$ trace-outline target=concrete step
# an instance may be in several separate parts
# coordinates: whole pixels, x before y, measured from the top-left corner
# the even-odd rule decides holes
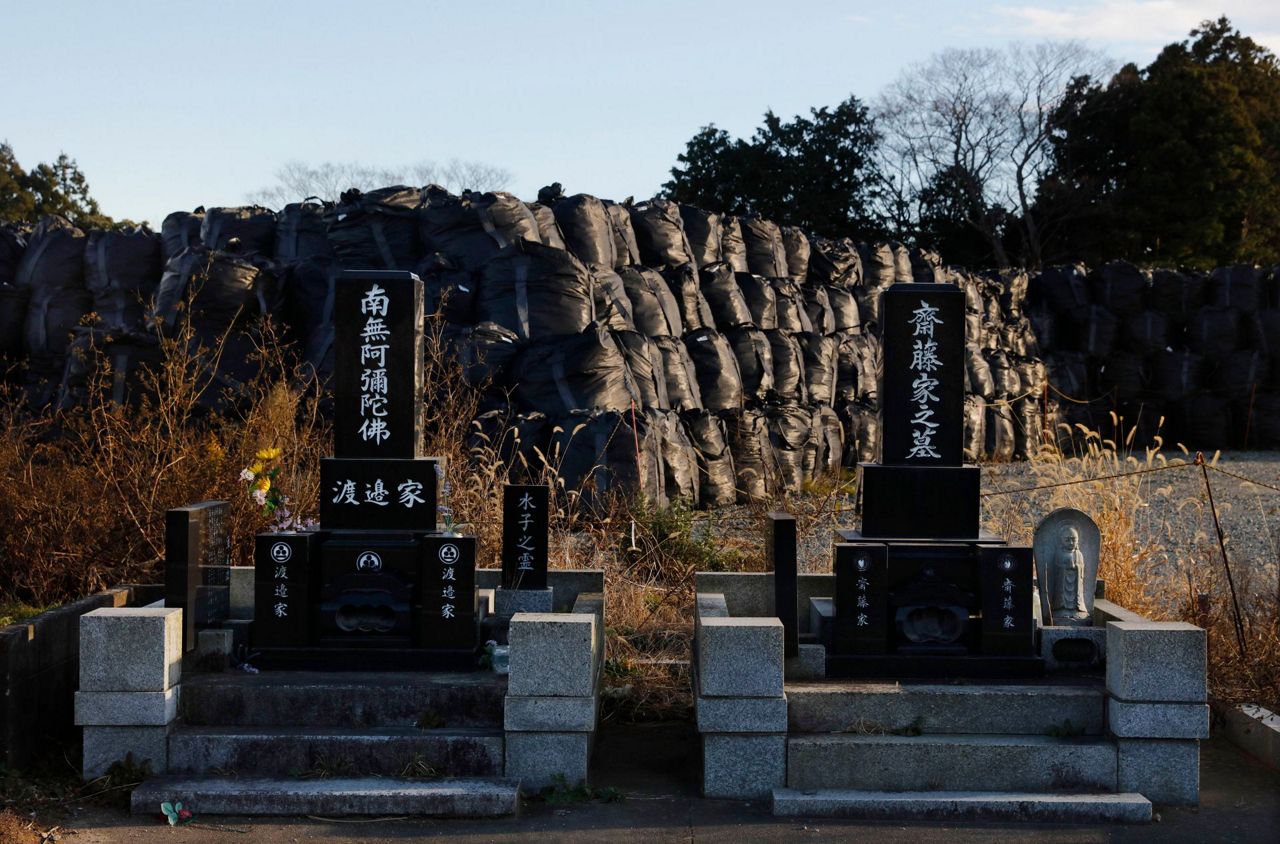
[[[848,789],[883,791],[1114,792],[1117,787],[1117,748],[1110,740],[1095,738],[1055,738],[1042,736],[936,735],[912,736],[839,734],[791,736],[788,740],[787,786],[799,790]]]
[[[178,726],[169,737],[168,769],[174,773],[219,774],[230,776],[353,776],[357,775],[466,777],[501,775],[504,769],[504,733],[499,729],[461,728],[442,730],[421,730],[414,728],[372,728],[366,729],[287,727],[258,728]]]
[[[1046,683],[954,685],[946,684],[914,684],[850,680],[786,684],[789,726],[792,733],[877,732],[1050,735],[1102,735],[1105,730],[1105,688],[1101,685],[1071,685]]]
[[[160,803],[180,801],[197,816],[220,815],[262,816],[267,815],[414,815],[453,818],[489,818],[516,815],[519,809],[519,782],[509,779],[434,779],[348,778],[316,779],[220,778],[149,778],[132,791],[130,808],[134,814],[161,814]]]
[[[830,818],[903,821],[973,821],[1131,823],[1149,823],[1152,819],[1152,803],[1138,793],[1087,793],[1073,794],[958,791],[914,792],[840,790],[800,791],[786,788],[773,790],[773,814],[777,817]]]
[[[362,674],[315,672],[263,672],[258,674],[229,673],[184,676],[180,706],[181,715],[187,724],[214,726],[390,727],[423,724],[444,727],[501,727],[507,677],[486,672],[454,673],[371,672]]]

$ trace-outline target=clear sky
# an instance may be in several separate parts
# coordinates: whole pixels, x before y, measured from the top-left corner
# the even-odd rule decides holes
[[[1149,0],[1009,0],[1005,2],[836,2],[832,0],[564,2],[432,2],[244,0],[72,2],[4,0],[0,77],[7,81],[0,103],[0,133],[27,167],[65,151],[78,160],[106,214],[159,222],[168,211],[200,205],[240,204],[253,191],[271,185],[274,168],[287,161],[350,161],[390,167],[425,160],[471,159],[502,166],[515,174],[511,189],[527,199],[548,182],[604,197],[649,196],[657,190],[690,136],[708,122],[738,134],[750,134],[767,108],[787,117],[855,94],[869,101],[906,66],[940,49],[1077,38],[1121,61],[1146,62],[1202,19],[1225,13],[1247,34],[1280,52],[1280,2]]]

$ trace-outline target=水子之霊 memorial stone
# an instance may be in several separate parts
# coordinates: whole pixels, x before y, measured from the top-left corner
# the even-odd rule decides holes
[[[501,583],[495,594],[495,614],[500,619],[508,619],[518,612],[551,612],[554,604],[553,591],[548,585],[549,547],[549,524],[551,503],[550,488],[546,485],[527,485],[507,484],[503,491],[503,525],[501,555]]]

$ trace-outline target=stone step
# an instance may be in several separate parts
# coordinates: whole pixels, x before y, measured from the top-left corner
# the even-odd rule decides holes
[[[237,776],[352,776],[369,774],[387,776],[496,776],[504,772],[504,734],[500,729],[458,728],[443,730],[386,727],[365,729],[288,727],[259,728],[178,726],[169,737],[169,772]]]
[[[951,735],[902,736],[841,734],[792,736],[788,741],[787,787],[800,790],[849,789],[884,791],[940,791],[1048,792],[1115,791],[1117,787],[1117,748],[1110,740],[1095,738],[1056,738],[1041,736]]]
[[[990,821],[1072,823],[1149,823],[1152,819],[1152,803],[1138,793],[1085,793],[1073,794],[959,791],[916,792],[840,790],[801,791],[786,788],[773,790],[773,814],[777,817],[828,818],[904,821]]]
[[[331,816],[354,815],[413,815],[452,818],[492,818],[519,814],[519,782],[505,779],[424,779],[356,778],[307,779],[158,777],[146,780],[131,793],[132,813],[161,815],[160,803],[180,801],[197,816],[222,815],[258,816],[273,815],[312,815]]]
[[[501,727],[503,718],[503,699],[506,693],[507,677],[486,672],[452,673],[375,672],[361,674],[316,672],[264,672],[257,674],[229,673],[184,676],[179,712],[190,725],[225,726],[385,727],[425,725],[443,727]]]
[[[1099,685],[1071,685],[1046,683],[954,685],[948,684],[916,684],[851,680],[786,684],[789,726],[792,733],[872,732],[1051,735],[1102,735],[1105,730],[1105,687]]]

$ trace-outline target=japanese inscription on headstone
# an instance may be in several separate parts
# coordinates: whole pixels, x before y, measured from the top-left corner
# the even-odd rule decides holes
[[[941,284],[896,285],[884,293],[884,310],[883,461],[884,465],[960,466],[963,458],[964,322],[963,318],[964,294],[956,286]]]
[[[836,610],[834,651],[838,653],[882,653],[887,649],[889,624],[888,615],[888,576],[887,547],[881,544],[869,543],[839,543],[835,545]]]
[[[340,457],[412,458],[419,456],[422,434],[420,409],[423,371],[423,283],[409,272],[346,271],[337,283],[335,299],[335,456]]]
[[[475,600],[475,576],[476,542],[474,537],[447,536],[430,536],[423,539],[423,570],[425,574],[422,591],[424,646],[468,649],[476,645]]]
[[[1034,637],[1033,606],[1033,584],[1034,578],[1031,549],[1024,547],[997,547],[981,549],[982,647],[986,654],[1027,655],[1033,653]]]
[[[312,569],[318,559],[317,551],[320,533],[262,533],[255,538],[255,604],[254,643],[260,646],[305,646],[309,640],[312,606]]]
[[[503,501],[502,585],[506,589],[545,589],[547,585],[550,493],[546,485],[509,485],[504,486]]]
[[[325,529],[434,530],[437,524],[437,460],[424,458],[414,460],[392,459],[345,459],[330,458],[321,460],[321,489],[320,504],[321,522]]]

